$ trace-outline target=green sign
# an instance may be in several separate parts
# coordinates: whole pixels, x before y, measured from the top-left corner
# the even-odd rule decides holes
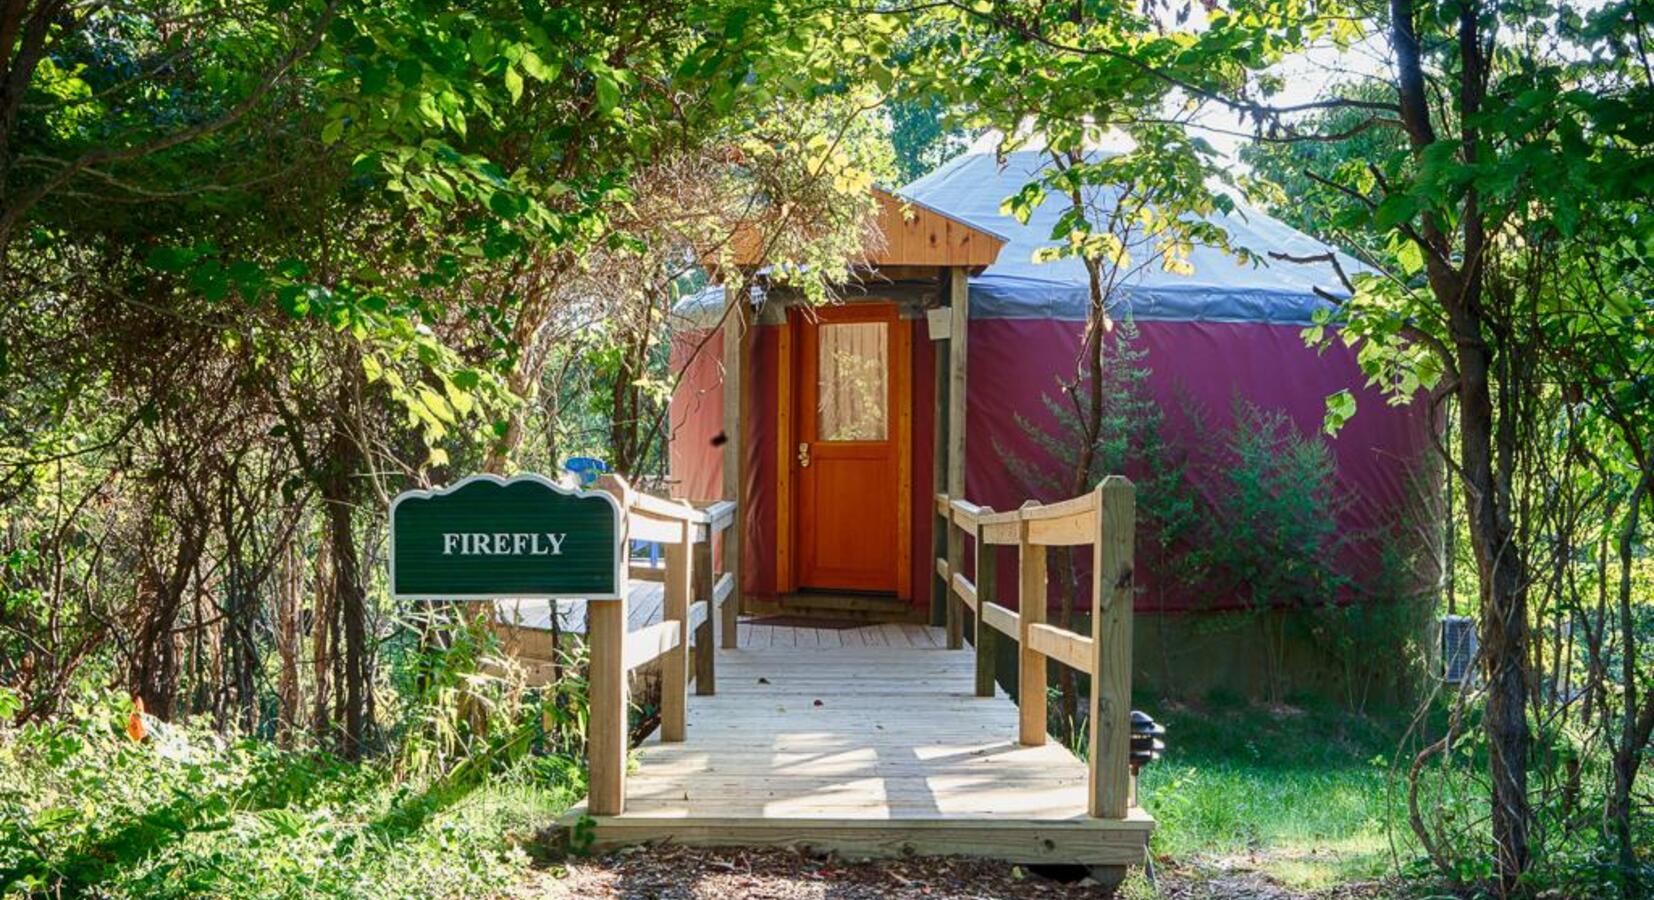
[[[508,479],[479,474],[437,491],[409,491],[397,496],[391,507],[391,593],[399,599],[468,600],[494,599],[617,598],[621,589],[621,513],[618,503],[608,493],[567,490],[538,475],[523,475]]]

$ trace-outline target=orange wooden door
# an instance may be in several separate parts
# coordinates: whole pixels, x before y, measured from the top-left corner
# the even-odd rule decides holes
[[[887,592],[898,591],[899,381],[906,374],[896,361],[902,323],[891,305],[838,307],[802,313],[798,320],[798,368],[793,465],[799,499],[794,521],[799,588]]]

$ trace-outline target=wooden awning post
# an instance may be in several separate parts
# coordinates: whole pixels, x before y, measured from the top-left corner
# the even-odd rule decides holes
[[[934,351],[933,386],[933,406],[932,495],[949,494],[947,477],[948,445],[947,437],[948,419],[949,352],[950,344],[947,337],[952,311],[945,306],[927,313],[927,327]],[[950,584],[939,575],[933,575],[928,581],[930,587],[929,604],[931,625],[940,626],[946,623],[952,603]],[[946,558],[948,551],[947,536],[951,526],[951,519],[945,512],[932,509],[932,558]]]
[[[746,462],[744,452],[748,426],[749,366],[752,318],[745,280],[726,288],[725,303],[733,305],[725,310],[722,329],[724,462],[723,471],[723,498],[735,502],[734,525],[724,534],[724,570],[734,574],[734,587],[724,611],[722,645],[726,649],[736,649],[736,624],[743,598],[742,576],[744,569],[742,558],[744,530],[747,519],[745,497]]]
[[[965,499],[968,324],[969,320],[968,270],[962,267],[949,267],[948,272],[949,304],[947,426],[947,493],[951,498]],[[946,624],[948,649],[962,648],[962,612],[950,594]],[[963,572],[964,535],[956,529],[949,529],[948,550],[950,571]]]
[[[1093,570],[1092,664],[1093,680],[1090,702],[1090,815],[1121,820],[1126,816],[1132,797],[1129,762],[1133,608],[1134,598],[1133,575],[1135,488],[1124,476],[1108,476],[1097,489],[1096,549]]]

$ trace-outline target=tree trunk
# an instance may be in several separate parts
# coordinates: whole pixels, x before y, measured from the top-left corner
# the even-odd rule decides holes
[[[368,694],[371,690],[366,629],[365,591],[360,578],[359,565],[353,530],[353,495],[350,478],[361,469],[362,453],[350,431],[348,413],[350,398],[348,387],[342,387],[331,440],[328,463],[329,468],[322,492],[327,514],[333,578],[333,605],[342,625],[344,649],[342,751],[347,758],[358,758],[362,750]]]
[[[1442,218],[1432,211],[1422,213],[1418,232],[1408,232],[1421,246],[1431,293],[1446,313],[1454,358],[1445,360],[1456,372],[1460,419],[1460,476],[1465,489],[1469,536],[1478,568],[1483,654],[1488,687],[1484,726],[1489,743],[1492,786],[1492,834],[1496,846],[1497,876],[1504,893],[1513,892],[1530,862],[1527,766],[1530,736],[1526,715],[1528,625],[1522,561],[1511,519],[1509,474],[1515,465],[1516,433],[1512,415],[1496,420],[1493,403],[1495,351],[1488,342],[1492,321],[1484,307],[1483,265],[1488,236],[1476,189],[1470,188],[1456,217],[1462,243],[1456,250]],[[1390,0],[1390,26],[1400,117],[1413,151],[1419,155],[1438,141],[1427,93],[1412,0]],[[1488,69],[1480,35],[1482,4],[1467,0],[1458,9],[1458,143],[1466,165],[1477,163],[1480,142],[1477,121]],[[1508,374],[1501,388],[1509,396],[1522,389]]]
[[[299,615],[303,585],[303,577],[296,537],[283,546],[280,572],[275,594],[275,647],[279,660],[277,683],[277,740],[283,746],[290,746],[299,720],[300,695],[299,672]]]
[[[1501,883],[1508,892],[1531,862],[1528,831],[1530,820],[1526,767],[1531,737],[1526,716],[1528,620],[1522,568],[1502,484],[1495,473],[1495,422],[1491,397],[1491,351],[1483,340],[1480,317],[1461,307],[1452,311],[1453,334],[1459,347],[1461,460],[1469,517],[1469,534],[1479,573],[1483,656],[1487,674],[1487,696],[1484,726],[1488,738],[1492,801],[1491,820]],[[1508,459],[1507,436],[1502,428],[1498,440],[1501,458]]]
[[[334,620],[332,597],[331,558],[330,543],[324,540],[319,543],[314,568],[314,600],[311,627],[311,654],[315,686],[315,692],[312,710],[312,730],[318,741],[325,740],[331,728],[330,703],[334,647],[330,639]]]
[[[142,701],[145,711],[165,721],[174,717],[179,668],[173,634],[181,607],[183,593],[204,549],[204,538],[198,523],[181,523],[182,527],[171,571],[164,577],[157,571],[146,572],[140,579],[140,590],[149,596],[140,598],[139,606],[144,616],[133,647],[131,682],[131,692]]]
[[[1622,710],[1621,733],[1612,757],[1613,789],[1605,812],[1618,844],[1619,860],[1626,877],[1635,881],[1638,869],[1631,825],[1632,794],[1644,746],[1648,743],[1654,727],[1654,693],[1644,700],[1639,713],[1637,666],[1637,637],[1632,605],[1632,570],[1641,509],[1650,489],[1650,474],[1645,472],[1632,496],[1619,543],[1620,571],[1618,598],[1622,648],[1621,655]]]

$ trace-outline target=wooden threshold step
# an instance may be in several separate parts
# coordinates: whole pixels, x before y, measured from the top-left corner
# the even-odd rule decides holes
[[[684,816],[666,817],[623,815],[590,818],[593,850],[666,841],[696,847],[783,847],[830,851],[849,858],[896,858],[913,855],[962,855],[1026,864],[1073,864],[1093,866],[1131,866],[1144,864],[1154,821],[1134,808],[1131,819],[1018,820],[1001,817],[955,817],[920,819],[883,819],[820,817],[773,818]],[[586,818],[583,802],[564,816],[560,824],[571,829]]]

